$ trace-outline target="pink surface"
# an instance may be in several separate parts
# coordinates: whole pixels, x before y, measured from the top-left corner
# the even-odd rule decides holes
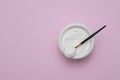
[[[120,35],[120,1],[118,0],[57,0],[4,0],[0,0],[0,80],[120,80],[120,41],[119,43]],[[101,27],[106,24],[107,28],[103,30],[100,34],[95,37],[95,47],[90,56],[82,60],[77,61],[69,60],[62,55],[61,54],[58,47],[58,36],[61,29],[65,26],[75,22],[82,23],[88,25],[92,31],[95,31]]]

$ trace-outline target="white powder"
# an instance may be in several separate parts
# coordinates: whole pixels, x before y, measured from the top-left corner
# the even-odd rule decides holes
[[[66,47],[74,46],[75,47],[76,46],[90,35],[87,31],[81,28],[78,28],[74,27],[76,28],[71,28],[69,29],[63,34],[62,39],[62,46],[64,50]],[[91,42],[91,40],[89,40],[82,45],[77,48],[76,47],[75,56],[73,56],[73,60],[75,58],[77,58],[85,56],[90,46]]]
[[[64,55],[69,58],[73,58],[75,56],[76,52],[76,51],[75,47],[71,46],[67,46],[69,47],[65,47],[64,51]]]

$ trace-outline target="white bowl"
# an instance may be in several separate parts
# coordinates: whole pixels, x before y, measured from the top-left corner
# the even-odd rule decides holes
[[[92,34],[92,31],[86,26],[82,24],[76,23],[72,23],[74,24],[71,24],[65,27],[61,32],[59,36],[59,37],[58,41],[60,50],[64,55],[64,50],[62,46],[62,38],[65,32],[72,28],[80,28],[84,29],[87,33]],[[84,56],[77,56],[71,59],[80,59],[84,58],[89,55],[92,50],[94,46],[94,38],[91,38],[91,43],[89,48],[86,52]]]

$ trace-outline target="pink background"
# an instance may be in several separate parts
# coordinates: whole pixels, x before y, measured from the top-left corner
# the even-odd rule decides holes
[[[119,43],[120,35],[120,0],[0,0],[0,80],[120,80],[120,41]],[[74,61],[75,60],[70,60],[64,57],[60,52],[58,46],[58,37],[59,33],[64,26],[76,22],[82,23],[88,25],[92,31],[95,31],[104,25],[107,25],[107,27],[95,37],[95,46],[90,56],[82,60]]]

